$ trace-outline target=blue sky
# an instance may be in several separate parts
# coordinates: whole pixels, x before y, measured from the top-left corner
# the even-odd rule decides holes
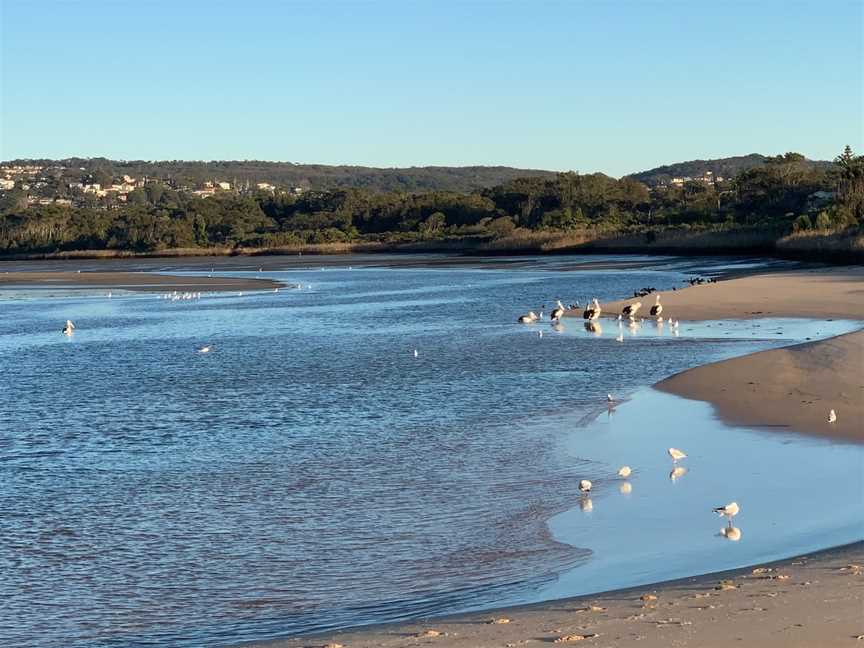
[[[0,0],[0,158],[102,156],[124,159],[258,159],[385,166],[499,164],[620,175],[676,161],[760,152],[770,154],[794,150],[813,158],[833,158],[847,143],[864,150],[864,2],[847,2],[408,2],[159,2],[31,2]]]

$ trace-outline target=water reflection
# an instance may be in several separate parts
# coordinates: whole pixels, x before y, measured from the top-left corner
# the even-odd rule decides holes
[[[730,541],[738,542],[741,539],[742,535],[740,528],[730,525],[721,529],[719,535]]]
[[[582,497],[579,502],[579,506],[581,511],[585,513],[590,513],[593,509],[593,503],[591,497]]]
[[[673,483],[687,474],[688,470],[685,466],[675,466],[669,474],[669,478]]]
[[[587,321],[584,325],[585,330],[590,333],[594,334],[596,336],[601,336],[603,332],[602,327],[600,323],[596,321]]]
[[[632,493],[632,486],[629,481],[625,481],[619,485],[619,493],[623,495],[628,495]]]

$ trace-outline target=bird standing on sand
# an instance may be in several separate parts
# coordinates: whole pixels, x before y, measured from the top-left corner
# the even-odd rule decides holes
[[[663,308],[660,302],[660,294],[657,294],[656,297],[655,305],[651,307],[650,312],[649,310],[651,316],[659,316],[662,312]]]
[[[641,307],[643,305],[638,301],[634,303],[629,304],[622,309],[622,315],[629,317],[631,321],[635,321],[636,314]]]
[[[734,516],[738,514],[739,510],[739,506],[736,502],[732,502],[724,506],[718,507],[711,510],[721,516],[725,516],[729,520],[731,526],[731,520]]]
[[[63,329],[62,328],[62,333],[68,336],[72,335],[74,331],[75,327],[72,321],[67,319],[66,323]]]
[[[619,477],[626,478],[630,476],[632,472],[631,468],[630,467],[625,465],[620,468],[617,473]]]
[[[667,451],[670,456],[674,462],[676,462],[687,457],[687,455],[682,451],[671,446]]]
[[[586,320],[595,320],[599,318],[601,313],[601,308],[597,299],[595,297],[591,304],[587,306],[583,314],[583,318]]]
[[[831,409],[829,413],[828,420],[829,423],[835,423],[837,419],[837,417],[834,409]]]
[[[552,310],[550,317],[552,321],[559,321],[564,314],[565,313],[565,309],[563,305],[560,300],[556,300],[557,307]]]
[[[579,491],[583,493],[587,493],[591,491],[592,487],[592,482],[586,479],[582,479],[579,483]]]

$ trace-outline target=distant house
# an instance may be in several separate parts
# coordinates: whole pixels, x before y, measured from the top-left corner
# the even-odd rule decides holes
[[[6,191],[14,189],[15,185],[15,181],[10,179],[0,179],[0,190],[6,190]]]
[[[205,187],[204,189],[194,190],[190,193],[195,196],[202,198],[213,196],[215,194],[215,190],[212,186],[210,187]]]
[[[228,182],[221,181],[217,183],[218,188],[222,190],[226,190],[226,191],[231,189],[231,184]]]
[[[65,206],[71,206],[73,202],[69,199],[57,198],[53,201],[56,205]]]
[[[260,182],[256,185],[258,190],[264,191],[275,192],[275,186],[265,182]]]

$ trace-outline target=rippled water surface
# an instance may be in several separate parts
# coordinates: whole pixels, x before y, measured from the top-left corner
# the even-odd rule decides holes
[[[558,332],[546,324],[525,327],[514,323],[518,314],[555,302],[626,296],[639,286],[679,287],[690,265],[671,261],[651,269],[569,271],[538,264],[517,269],[327,267],[263,273],[303,288],[264,293],[204,295],[201,299],[174,301],[147,294],[8,291],[0,295],[0,644],[50,647],[217,646],[344,626],[512,603],[616,585],[672,572],[632,569],[648,558],[619,539],[626,520],[656,532],[672,520],[670,511],[646,501],[649,478],[626,499],[603,506],[605,481],[633,424],[618,436],[609,434],[610,421],[626,421],[640,395],[609,419],[605,402],[607,391],[623,397],[674,372],[703,362],[850,329],[853,322],[784,322],[683,324],[677,334],[647,324],[618,341],[614,321],[589,334],[575,319]],[[748,432],[735,451],[763,453],[792,442]],[[709,571],[718,546],[695,543],[686,568]],[[600,484],[588,517],[575,485],[585,475]],[[763,554],[783,545],[781,528],[761,531]],[[705,451],[705,476],[730,458]],[[813,531],[831,536],[845,524],[832,519]],[[797,460],[841,447],[818,443]],[[78,326],[70,339],[59,332],[68,317]],[[680,436],[686,418],[667,423]],[[653,488],[666,488],[665,471]]]

